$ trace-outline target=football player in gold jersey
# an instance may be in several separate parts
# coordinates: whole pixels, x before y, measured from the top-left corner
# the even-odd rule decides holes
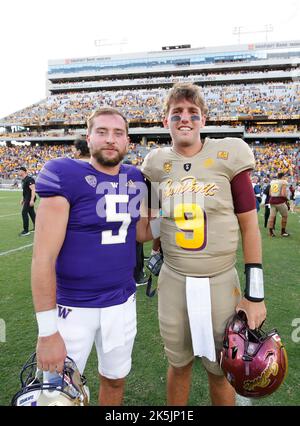
[[[274,223],[276,219],[277,212],[279,212],[281,216],[281,237],[289,237],[290,233],[286,232],[286,227],[288,219],[288,201],[287,192],[288,182],[285,180],[283,171],[278,174],[278,179],[272,179],[270,186],[270,203],[271,209],[270,216],[268,222],[269,234],[271,237],[275,237],[274,228]]]
[[[219,366],[218,358],[227,321],[237,311],[245,311],[250,329],[258,328],[266,317],[263,282],[261,241],[253,191],[249,173],[254,167],[254,156],[247,144],[239,138],[209,139],[201,140],[200,133],[205,124],[207,109],[199,87],[188,83],[176,83],[170,91],[165,102],[164,126],[169,129],[172,139],[172,147],[154,149],[146,157],[142,166],[142,171],[151,184],[158,183],[162,216],[160,235],[164,259],[158,282],[158,296],[160,329],[169,363],[167,390],[167,405],[186,405],[188,401],[193,360],[195,356],[200,356],[208,375],[211,400],[213,405],[235,405],[235,393]],[[187,304],[195,301],[187,292],[188,282],[208,283],[209,314],[206,321],[193,321]],[[235,263],[240,229],[245,266],[246,282],[244,297],[242,298]],[[193,349],[198,345],[197,336],[205,334],[208,325],[212,325],[213,355],[201,356]],[[207,347],[200,342],[201,350],[208,351]],[[193,291],[197,294],[197,284]]]

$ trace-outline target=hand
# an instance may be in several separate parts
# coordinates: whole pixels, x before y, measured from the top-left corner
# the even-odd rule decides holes
[[[31,208],[32,207],[34,206],[34,201],[30,200],[29,204]]]
[[[37,364],[39,369],[45,371],[55,372],[55,371],[59,373],[63,371],[64,362],[67,355],[67,353],[64,341],[58,331],[54,334],[46,337],[39,337],[38,339],[36,351],[37,357]]]
[[[20,205],[23,205],[24,203],[23,199],[21,200],[20,201]]]
[[[264,301],[260,302],[252,302],[247,299],[244,297],[239,303],[236,308],[236,312],[242,311],[246,313],[248,325],[251,330],[253,330],[260,327],[263,322],[266,318],[266,309]]]

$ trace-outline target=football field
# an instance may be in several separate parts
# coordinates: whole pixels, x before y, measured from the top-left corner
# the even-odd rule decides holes
[[[19,371],[26,360],[35,349],[37,330],[30,289],[30,272],[33,238],[33,233],[25,237],[19,237],[18,233],[22,230],[21,208],[19,204],[21,192],[0,191],[0,345],[0,405],[9,405],[12,396],[19,388]],[[279,390],[269,397],[252,401],[253,405],[300,405],[300,387],[299,382],[300,360],[300,213],[290,214],[287,229],[291,234],[290,238],[269,238],[263,226],[263,207],[259,214],[263,243],[263,256],[265,283],[266,304],[268,311],[265,329],[277,328],[287,349],[289,361],[289,368],[287,378]],[[137,288],[138,332],[134,348],[132,370],[127,380],[124,405],[131,406],[144,406],[164,405],[166,401],[166,379],[167,361],[164,354],[162,341],[159,332],[157,316],[157,296],[150,298],[145,295],[145,285]],[[194,363],[193,379],[189,405],[209,405],[208,389],[205,371],[198,360]],[[98,382],[96,354],[93,350],[85,372],[90,390],[92,406],[97,404]],[[237,266],[242,286],[244,286],[243,261],[241,251],[239,249]],[[144,253],[149,253],[151,244],[147,242]],[[279,219],[278,217],[276,230],[279,235]]]

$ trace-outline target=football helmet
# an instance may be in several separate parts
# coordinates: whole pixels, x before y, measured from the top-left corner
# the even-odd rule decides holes
[[[239,395],[256,398],[267,396],[275,392],[284,380],[287,373],[288,365],[287,354],[276,328],[267,333],[260,329],[250,330],[247,324],[246,316],[243,312],[239,312],[229,321],[226,327],[223,343],[223,347],[220,356],[220,365],[227,379],[231,384]]]
[[[89,399],[89,391],[87,386],[85,377],[81,375],[75,363],[71,358],[67,357],[64,363],[63,373],[54,373],[54,374],[42,371],[37,368],[36,353],[33,353],[23,367],[20,374],[21,388],[13,397],[11,403],[12,406],[81,406],[88,405]],[[47,374],[52,378],[44,381]]]

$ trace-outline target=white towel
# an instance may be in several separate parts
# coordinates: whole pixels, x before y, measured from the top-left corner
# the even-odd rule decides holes
[[[211,314],[211,303],[209,278],[204,278],[186,277],[186,292],[187,306],[191,332],[194,355],[200,357],[204,356],[214,363],[216,360],[216,355],[213,334],[213,330]]]
[[[101,324],[102,346],[104,353],[109,352],[117,347],[125,345],[125,319],[124,304],[122,304],[101,309],[101,318],[100,320]]]

